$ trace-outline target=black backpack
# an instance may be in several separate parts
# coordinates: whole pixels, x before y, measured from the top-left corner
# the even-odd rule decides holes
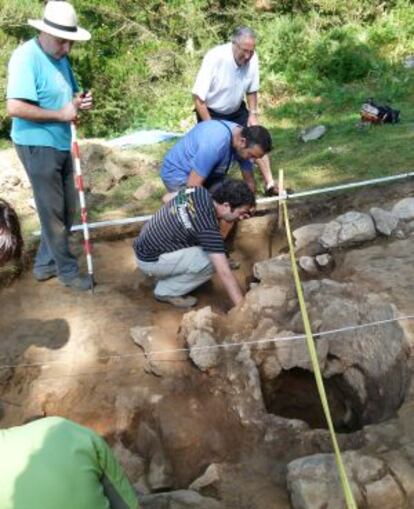
[[[399,122],[400,111],[392,108],[386,105],[384,106],[376,104],[372,99],[368,99],[362,106],[360,114],[361,114],[361,120],[364,122],[370,122],[376,124],[391,123],[395,123]]]

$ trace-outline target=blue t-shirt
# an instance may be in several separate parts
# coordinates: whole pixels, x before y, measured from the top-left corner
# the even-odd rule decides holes
[[[231,131],[238,125],[228,121],[209,120],[199,123],[194,127],[170,149],[164,159],[161,170],[161,178],[169,190],[174,190],[186,185],[191,169],[202,177],[218,179],[224,176],[233,159],[238,160],[241,170],[253,171],[252,161],[239,159],[232,146]]]
[[[44,109],[53,110],[59,110],[72,100],[74,94],[79,90],[67,58],[55,59],[44,52],[36,38],[28,41],[14,51],[9,63],[8,78],[7,99],[19,99],[29,101]],[[36,122],[14,117],[12,121],[12,127],[11,136],[14,143],[21,145],[52,147],[59,150],[70,150],[71,140],[70,122]]]

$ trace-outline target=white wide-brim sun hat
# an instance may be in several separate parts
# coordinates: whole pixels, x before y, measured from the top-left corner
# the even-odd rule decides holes
[[[29,19],[28,24],[43,32],[47,33],[56,37],[73,41],[86,41],[91,38],[91,34],[86,30],[77,26],[77,18],[76,13],[72,5],[65,1],[52,0],[48,2],[45,8],[43,19],[37,20]]]

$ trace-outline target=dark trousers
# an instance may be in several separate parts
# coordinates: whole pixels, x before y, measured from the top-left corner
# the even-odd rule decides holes
[[[211,119],[222,120],[226,120],[237,123],[242,126],[247,126],[248,116],[249,118],[249,113],[247,109],[244,101],[243,100],[239,108],[239,109],[232,113],[228,114],[222,114],[215,111],[209,108],[208,107],[209,114],[210,112]],[[197,122],[201,122],[202,120],[197,111],[196,112]]]
[[[41,227],[41,236],[39,248],[36,256],[33,270],[36,275],[40,276],[56,271],[60,280],[65,283],[77,276],[79,272],[77,259],[69,252],[68,237],[76,209],[76,192],[74,183],[72,157],[70,151],[60,151],[50,147],[16,145],[16,151],[26,171],[31,183]]]

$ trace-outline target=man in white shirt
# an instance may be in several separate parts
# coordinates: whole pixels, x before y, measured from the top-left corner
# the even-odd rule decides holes
[[[258,125],[257,93],[259,89],[259,64],[257,55],[255,51],[256,37],[253,31],[247,27],[240,27],[235,30],[231,42],[214,47],[206,53],[196,79],[192,92],[198,121],[213,119],[220,119],[232,121],[244,126]],[[264,179],[267,194],[271,195],[275,193],[275,187],[271,171],[269,157],[267,155],[256,161]],[[245,97],[247,102],[247,108],[244,99]]]

